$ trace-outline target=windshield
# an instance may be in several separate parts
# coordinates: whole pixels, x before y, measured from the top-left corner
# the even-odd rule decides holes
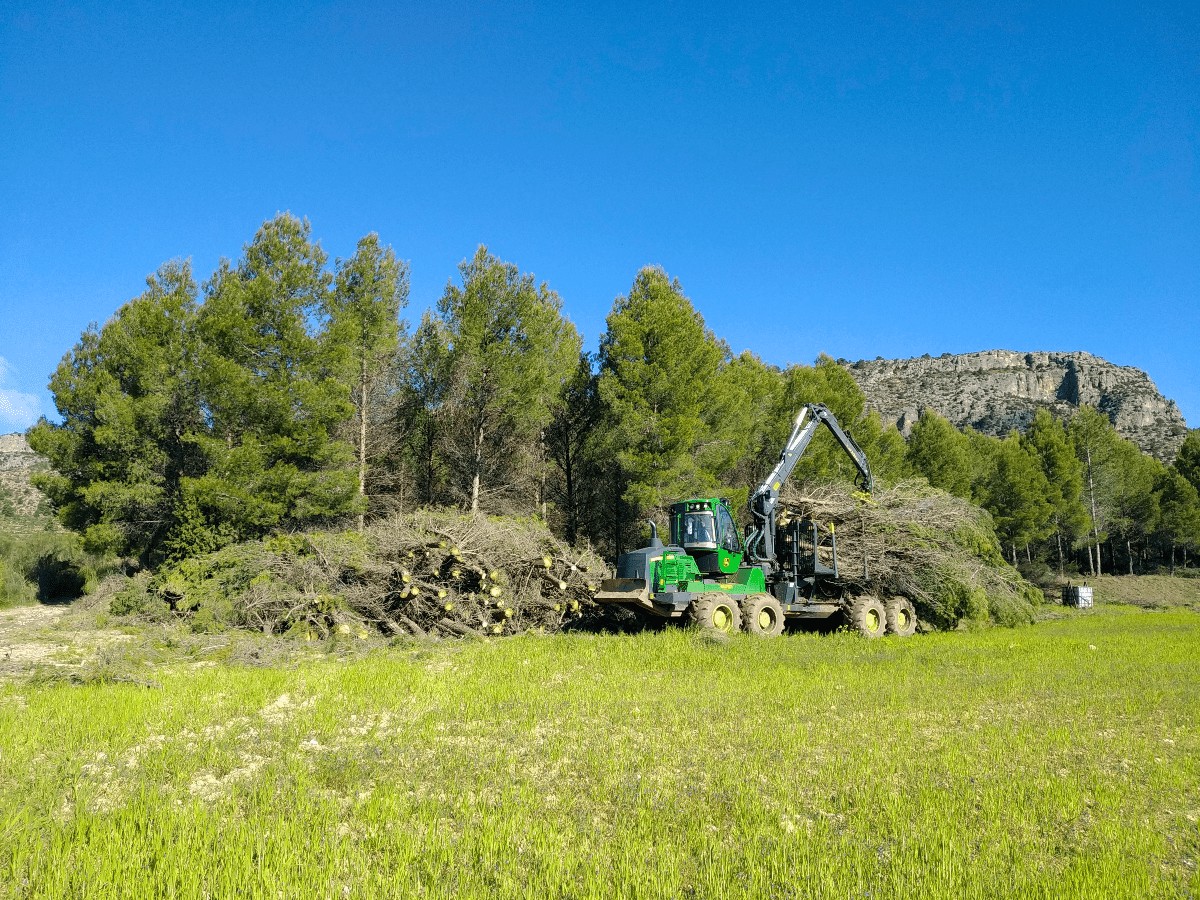
[[[699,547],[716,548],[716,532],[714,516],[708,511],[685,513],[683,517],[682,539],[681,543],[686,548]]]

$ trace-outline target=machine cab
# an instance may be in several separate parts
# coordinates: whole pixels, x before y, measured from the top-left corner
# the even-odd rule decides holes
[[[735,573],[741,565],[743,550],[742,541],[735,521],[726,502],[718,498],[684,500],[670,506],[670,529],[671,543],[682,548],[695,559],[699,571],[706,575],[725,575]]]

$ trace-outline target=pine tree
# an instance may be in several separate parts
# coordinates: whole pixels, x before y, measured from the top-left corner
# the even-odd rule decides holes
[[[338,262],[333,291],[327,297],[328,324],[323,336],[323,342],[352,398],[356,426],[354,437],[360,507],[358,526],[363,531],[367,504],[368,466],[373,456],[392,448],[380,445],[383,397],[376,397],[388,367],[394,362],[403,327],[399,313],[407,305],[409,286],[408,265],[397,260],[391,248],[383,248],[376,233],[360,239],[354,257]]]
[[[449,342],[442,321],[427,310],[413,335],[401,348],[398,359],[397,388],[391,420],[391,432],[400,451],[385,461],[401,491],[411,481],[417,504],[428,505],[445,502],[445,486],[450,475],[440,450],[444,426],[449,422],[450,364]],[[404,499],[401,495],[399,505],[404,508]]]
[[[550,493],[561,518],[561,527],[566,540],[573,545],[577,541],[597,486],[599,469],[594,450],[596,431],[602,412],[597,389],[597,380],[590,354],[580,353],[577,368],[553,405],[551,419],[545,430],[545,443],[548,455],[556,470],[556,476],[551,480]]]
[[[1001,439],[980,432],[968,426],[961,432],[966,440],[971,472],[971,489],[969,500],[982,506],[986,495],[986,486],[995,468],[997,455],[1000,449]]]
[[[1179,472],[1173,468],[1166,470],[1159,475],[1155,488],[1157,505],[1160,511],[1159,524],[1160,537],[1170,548],[1170,566],[1174,575],[1177,548],[1183,548],[1183,561],[1186,566],[1188,548],[1194,549],[1200,545],[1200,492]]]
[[[1134,574],[1134,544],[1144,545],[1159,528],[1160,509],[1154,487],[1166,469],[1158,460],[1145,454],[1131,442],[1117,435],[1114,445],[1114,466],[1117,476],[1114,482],[1110,528],[1123,544],[1126,552],[1127,574]]]
[[[28,433],[31,447],[49,459],[52,471],[34,476],[34,481],[50,498],[64,524],[83,533],[86,549],[138,557],[143,565],[159,560],[164,543],[176,527],[181,481],[200,464],[185,437],[201,424],[202,413],[189,367],[194,348],[191,333],[196,314],[197,288],[187,263],[168,263],[147,280],[148,291],[123,306],[103,328],[90,327],[59,365],[49,384],[63,423],[55,425],[43,419]]]
[[[973,476],[968,440],[947,420],[930,408],[921,412],[917,422],[913,426],[907,445],[906,462],[913,471],[922,476],[933,486],[963,498],[970,498]]]
[[[646,267],[638,273],[628,295],[618,297],[607,319],[607,330],[601,340],[598,391],[605,410],[605,449],[618,467],[611,475],[612,486],[621,488],[622,515],[614,522],[614,550],[620,552],[625,521],[659,511],[678,498],[708,492],[716,488],[714,474],[705,471],[697,457],[698,448],[713,438],[709,431],[711,392],[728,351],[707,328],[678,283],[657,267]]]
[[[1083,500],[1091,522],[1092,542],[1087,546],[1092,573],[1102,574],[1101,546],[1108,536],[1108,530],[1113,514],[1118,477],[1116,454],[1117,436],[1108,417],[1089,405],[1082,405],[1068,424],[1068,432],[1075,452],[1083,467]]]
[[[1178,453],[1174,465],[1175,470],[1190,482],[1194,488],[1200,491],[1200,429],[1193,429],[1188,432]]]
[[[767,364],[748,350],[737,356],[726,359],[720,366],[714,379],[706,419],[709,437],[699,447],[699,463],[724,496],[739,510],[748,498],[750,490],[771,470],[781,447],[769,448],[769,441],[777,431],[774,420],[783,382],[781,370]]]
[[[442,440],[450,467],[457,474],[455,487],[472,513],[479,511],[485,494],[497,503],[505,496],[516,502],[529,495],[521,478],[531,479],[541,507],[546,464],[541,440],[543,428],[550,422],[552,405],[576,368],[582,342],[573,324],[563,316],[561,298],[544,284],[537,286],[532,275],[521,274],[516,266],[500,261],[481,246],[473,258],[460,264],[461,286],[448,284],[437,308],[446,345],[448,380],[447,404],[450,410]]]
[[[1027,548],[1033,542],[1042,540],[1051,533],[1053,507],[1048,498],[1050,490],[1047,480],[1036,458],[1023,444],[1015,432],[999,444],[994,460],[994,467],[984,486],[984,506],[993,515],[999,540],[1009,546],[1014,566],[1018,548]]]
[[[285,213],[263,224],[235,269],[224,261],[211,281],[196,325],[201,344],[196,371],[208,426],[193,433],[192,440],[206,460],[206,473],[183,482],[187,527],[177,552],[189,552],[263,534],[279,527],[296,527],[330,521],[360,509],[351,445],[335,438],[354,412],[343,386],[333,377],[338,365],[317,331],[321,315],[329,306],[330,277],[324,270],[326,255],[311,239],[309,224]]]
[[[1068,546],[1089,527],[1088,515],[1082,501],[1083,489],[1083,466],[1074,453],[1064,425],[1044,409],[1038,409],[1023,440],[1028,448],[1037,456],[1048,483],[1049,493],[1048,498],[1053,508],[1052,517],[1060,574],[1065,572],[1064,537]]]

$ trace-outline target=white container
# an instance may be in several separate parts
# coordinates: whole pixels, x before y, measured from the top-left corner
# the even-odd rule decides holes
[[[1063,588],[1062,595],[1062,604],[1078,608],[1092,608],[1094,604],[1093,589],[1091,586],[1068,586]]]

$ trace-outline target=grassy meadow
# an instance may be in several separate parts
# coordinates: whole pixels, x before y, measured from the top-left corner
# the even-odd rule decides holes
[[[869,642],[848,633],[720,642],[684,629],[630,636],[576,635],[365,648],[352,639],[274,660],[211,636],[148,629],[121,636],[84,667],[43,665],[0,681],[0,897],[1055,897],[1200,897],[1200,613],[1109,606],[1061,615],[1034,627],[934,634]]]

